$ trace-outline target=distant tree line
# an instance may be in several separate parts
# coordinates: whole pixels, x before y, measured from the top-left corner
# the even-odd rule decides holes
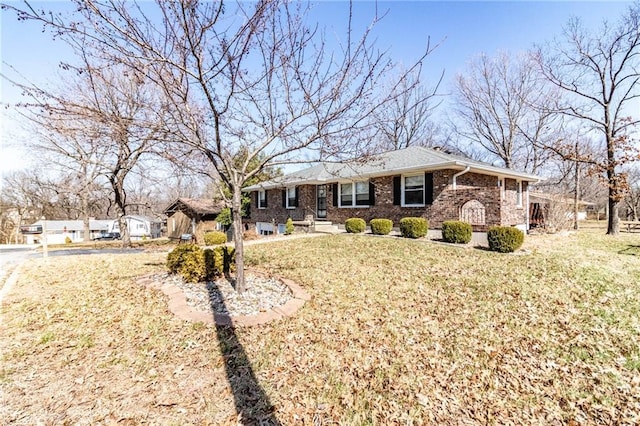
[[[31,122],[31,146],[42,161],[61,173],[16,173],[4,177],[1,204],[2,238],[9,238],[9,223],[42,217],[83,219],[88,224],[88,217],[123,216],[130,213],[159,214],[162,205],[181,194],[225,199],[231,211],[242,211],[242,188],[289,164],[360,157],[413,145],[431,146],[502,166],[544,175],[549,188],[604,205],[609,213],[608,234],[619,233],[619,216],[638,216],[639,188],[637,126],[639,118],[630,105],[639,98],[640,5],[631,5],[618,21],[592,30],[576,19],[569,21],[560,37],[527,52],[482,54],[470,61],[467,71],[456,76],[450,95],[444,96],[441,81],[423,81],[424,61],[435,48],[446,49],[446,45],[426,45],[412,66],[401,69],[369,39],[370,29],[356,35],[351,28],[352,7],[346,4],[345,38],[339,52],[331,50],[322,29],[307,21],[308,6],[278,1],[230,4],[217,2],[108,3],[77,0],[75,12],[67,16],[36,9],[27,3],[2,5],[20,19],[38,21],[75,51],[75,62],[62,64],[60,83],[57,87],[38,87],[27,81],[10,80],[23,89],[27,100],[15,109]],[[239,218],[232,225],[241,233]]]

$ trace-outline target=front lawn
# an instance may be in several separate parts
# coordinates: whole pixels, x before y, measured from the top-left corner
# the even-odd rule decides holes
[[[638,424],[640,414],[640,241],[633,233],[610,239],[599,230],[569,235],[527,237],[524,254],[507,255],[428,242],[357,235],[342,235],[277,242],[247,247],[249,265],[285,276],[299,282],[313,297],[294,317],[259,327],[233,330],[183,322],[168,313],[165,296],[136,284],[136,276],[163,269],[164,254],[102,255],[31,261],[2,309],[2,349],[0,423],[68,423],[244,424],[252,419],[284,424],[607,424]]]

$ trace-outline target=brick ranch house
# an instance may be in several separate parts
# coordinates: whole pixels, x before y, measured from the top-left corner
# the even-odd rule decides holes
[[[343,224],[349,217],[361,217],[367,222],[375,218],[391,219],[396,227],[402,217],[417,216],[428,219],[430,229],[440,229],[444,220],[460,220],[470,223],[475,231],[485,231],[492,225],[515,226],[525,231],[529,228],[528,190],[531,183],[539,182],[541,178],[533,175],[490,165],[425,147],[410,147],[405,149],[387,152],[361,162],[324,163],[246,188],[251,197],[251,213],[247,223],[259,233],[276,232],[276,225],[280,230],[288,218],[311,224],[321,221],[329,221]]]

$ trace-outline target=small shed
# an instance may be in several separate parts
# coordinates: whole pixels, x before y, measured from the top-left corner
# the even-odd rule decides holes
[[[170,239],[179,239],[184,234],[190,234],[194,235],[198,241],[202,241],[205,231],[221,229],[215,219],[225,206],[223,200],[183,198],[178,198],[169,205],[164,211],[167,218],[167,234]]]

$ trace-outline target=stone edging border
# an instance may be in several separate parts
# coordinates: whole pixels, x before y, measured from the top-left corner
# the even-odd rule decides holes
[[[292,298],[283,305],[264,312],[253,315],[233,315],[205,312],[197,310],[187,304],[184,292],[178,287],[172,284],[161,283],[152,278],[152,274],[138,278],[137,283],[148,288],[159,290],[169,297],[168,306],[169,310],[180,319],[192,322],[202,322],[208,324],[214,324],[218,326],[255,326],[265,324],[295,314],[311,297],[303,288],[293,281],[288,279],[277,276],[272,276],[288,286],[292,293]]]

